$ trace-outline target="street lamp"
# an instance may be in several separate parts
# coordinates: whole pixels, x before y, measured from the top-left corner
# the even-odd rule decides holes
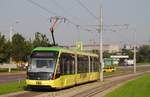
[[[9,38],[11,43],[13,34],[14,29],[14,25],[19,23],[19,21],[17,21],[13,24],[11,24],[10,29],[10,37]]]
[[[133,56],[134,64],[134,73],[136,73],[136,29],[134,29],[133,33],[134,31],[134,58]]]
[[[19,23],[19,21],[17,21],[13,24],[11,24],[10,29],[10,34],[9,39],[11,43],[12,41],[12,39],[14,28],[13,29],[14,25]],[[12,57],[10,55],[10,61],[9,59],[10,63],[9,61],[10,65],[12,62]]]
[[[103,81],[103,70],[104,66],[103,59],[103,42],[102,37],[103,33],[102,35],[103,28],[102,30],[103,23],[102,10],[102,6],[100,9],[100,23],[99,36],[99,42],[100,46],[99,44],[100,57],[101,70],[100,73],[100,80]]]

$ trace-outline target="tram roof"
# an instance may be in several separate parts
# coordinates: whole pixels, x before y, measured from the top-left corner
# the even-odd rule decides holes
[[[63,48],[57,47],[38,47],[32,50],[35,51],[58,51],[62,49]]]
[[[73,49],[71,49],[63,47],[38,47],[32,50],[35,51],[61,51],[71,53],[75,53],[79,54],[88,55],[97,56],[97,54],[95,54],[88,52],[81,51]]]

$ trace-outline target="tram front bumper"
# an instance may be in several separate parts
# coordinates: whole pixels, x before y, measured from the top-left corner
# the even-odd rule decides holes
[[[26,85],[39,86],[53,86],[53,81],[51,80],[34,80],[26,79]]]

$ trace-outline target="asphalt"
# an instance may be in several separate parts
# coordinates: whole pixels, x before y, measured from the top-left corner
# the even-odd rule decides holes
[[[0,84],[6,83],[13,82],[21,80],[24,80],[26,75],[26,73],[24,72],[18,72],[14,73],[0,73]]]

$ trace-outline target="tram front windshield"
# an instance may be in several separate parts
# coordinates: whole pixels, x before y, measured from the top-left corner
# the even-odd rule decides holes
[[[56,53],[58,52],[33,52],[31,56],[31,63],[28,69],[28,72],[54,72],[55,67],[57,59],[58,54]]]

